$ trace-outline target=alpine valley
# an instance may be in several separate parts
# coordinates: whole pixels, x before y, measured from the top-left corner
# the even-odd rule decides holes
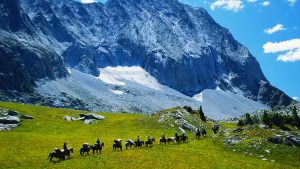
[[[208,117],[215,119],[223,119],[235,117],[262,109],[266,109],[277,106],[288,106],[293,100],[280,90],[272,86],[262,72],[259,63],[246,47],[236,41],[229,31],[216,23],[206,10],[189,6],[181,3],[177,0],[108,0],[105,4],[99,3],[85,4],[70,0],[0,0],[0,97],[2,101],[9,101],[25,103],[30,103],[55,107],[64,107],[100,111],[151,113],[168,108],[185,105],[197,108],[201,105]]]

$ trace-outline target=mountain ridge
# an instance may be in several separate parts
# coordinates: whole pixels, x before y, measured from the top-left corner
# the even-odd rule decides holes
[[[80,4],[80,2],[60,0],[51,1],[45,0],[33,0],[9,1],[5,0],[0,3],[5,5],[14,3],[11,8],[18,9],[24,15],[20,20],[29,24],[23,28],[30,27],[31,32],[9,29],[5,26],[11,23],[6,21],[1,31],[17,37],[16,39],[26,39],[18,44],[22,45],[32,39],[42,40],[43,44],[33,41],[29,44],[49,51],[48,63],[43,61],[47,71],[40,76],[34,77],[34,72],[45,68],[37,67],[31,72],[26,71],[31,66],[27,65],[22,71],[27,72],[27,77],[33,77],[27,84],[26,78],[19,78],[21,82],[25,81],[28,87],[24,90],[18,86],[11,88],[7,88],[8,84],[0,86],[2,90],[20,89],[27,92],[27,88],[32,88],[37,80],[45,78],[54,79],[68,76],[66,66],[97,77],[101,73],[98,69],[110,66],[140,66],[161,83],[186,95],[192,97],[207,89],[214,89],[218,87],[223,90],[239,93],[250,99],[272,106],[281,105],[287,105],[293,100],[278,89],[272,86],[263,74],[257,61],[248,49],[235,40],[228,30],[222,27],[214,21],[203,8],[195,8],[182,4],[176,0],[167,0],[163,1],[151,0],[126,1],[122,0],[110,0],[105,3]],[[38,58],[43,58],[45,54],[40,51],[34,52],[42,55]],[[2,6],[1,11],[10,8]],[[5,20],[6,16],[2,15],[0,20]],[[12,44],[9,41],[8,46],[17,46]],[[2,51],[6,51],[6,47],[1,47]],[[9,58],[13,54],[4,54]],[[11,78],[16,79],[17,74]]]

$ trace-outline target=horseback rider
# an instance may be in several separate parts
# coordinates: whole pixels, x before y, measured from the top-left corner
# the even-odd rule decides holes
[[[148,135],[148,140],[147,138],[148,142],[148,143],[152,143],[151,138],[149,133]]]
[[[179,141],[179,137],[176,131],[175,133],[175,139],[179,144],[180,139]]]
[[[96,142],[97,145],[100,145],[100,139],[98,138]]]
[[[200,134],[200,130],[201,129],[197,128],[196,133],[199,134]]]
[[[66,150],[64,151],[68,150],[67,145],[67,143],[64,143],[63,146],[63,150]]]
[[[137,136],[136,141],[138,143],[140,143],[140,139],[139,136]]]
[[[165,139],[165,135],[166,134],[162,133],[161,138],[164,139]]]

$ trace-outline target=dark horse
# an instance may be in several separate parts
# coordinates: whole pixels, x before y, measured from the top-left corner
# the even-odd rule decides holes
[[[218,124],[214,124],[212,128],[212,129],[215,135],[216,134],[217,134],[220,126]]]
[[[66,157],[67,155],[68,159],[70,158],[70,154],[73,153],[73,148],[71,147],[68,148],[61,151],[65,154]]]
[[[176,140],[175,137],[169,137],[168,139],[167,137],[167,142],[170,143],[172,142],[173,144]]]
[[[159,142],[160,140],[160,144],[162,144],[166,145],[167,139],[165,138],[160,138]]]
[[[183,134],[180,136],[180,142],[184,142],[183,143],[187,141],[188,140],[188,136],[187,136]]]
[[[201,133],[200,135],[200,130],[197,130],[195,136],[196,134],[196,139],[200,139]]]
[[[135,147],[139,148],[143,146],[145,143],[144,141],[134,141],[135,145]]]
[[[154,144],[152,143],[155,142],[155,138],[150,139],[152,140],[148,140],[145,142],[146,146]]]
[[[134,141],[130,139],[126,140],[125,146],[127,151],[128,147],[131,149],[133,145],[134,146],[135,145]]]
[[[95,146],[90,146],[91,150],[92,149],[94,155],[95,152],[95,150],[98,155],[99,151],[101,155],[101,152],[104,146],[104,143],[99,144],[97,143],[95,144],[93,145]]]
[[[91,148],[88,143],[84,143],[82,146],[82,148],[80,150],[80,155],[84,155],[85,152],[88,156],[89,154],[89,153],[91,149]]]
[[[203,128],[201,132],[202,132],[203,137],[205,137],[207,133],[205,128]]]
[[[120,149],[122,152],[122,140],[120,139],[116,139],[115,141],[114,139],[113,150],[115,150]]]
[[[54,151],[49,154],[48,159],[50,159],[51,162],[53,157],[55,158],[58,158],[59,160],[59,162],[63,160],[65,160],[65,153],[58,148],[57,147]]]

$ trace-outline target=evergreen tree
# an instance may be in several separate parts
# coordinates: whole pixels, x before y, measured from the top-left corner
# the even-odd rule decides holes
[[[253,121],[249,113],[246,113],[245,117],[246,115],[245,122],[246,124],[253,125]]]
[[[298,127],[300,127],[300,119],[298,115],[296,106],[294,106],[292,110],[292,114],[294,122],[294,125]]]
[[[198,110],[200,118],[203,122],[206,122],[206,118],[202,109],[202,106],[200,106],[199,110]]]
[[[264,111],[263,114],[262,118],[262,122],[266,125],[271,125],[270,120],[269,113],[268,115],[267,111]]]

